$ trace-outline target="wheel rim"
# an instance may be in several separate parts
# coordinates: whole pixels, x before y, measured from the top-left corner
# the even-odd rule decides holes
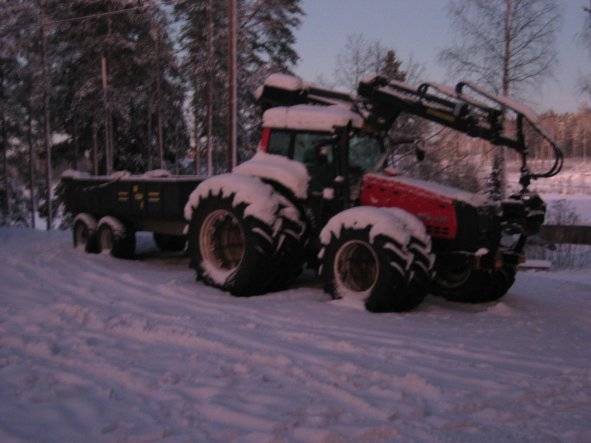
[[[368,243],[356,240],[352,240],[344,244],[338,251],[335,258],[334,267],[334,273],[338,288],[346,294],[366,295],[369,294],[377,282],[379,274],[379,268],[377,255],[373,249]]]
[[[101,250],[101,251],[105,252],[109,252],[112,250],[113,246],[113,235],[110,228],[103,228],[100,232],[99,239]]]
[[[451,268],[445,271],[441,271],[437,273],[437,282],[442,286],[448,289],[454,289],[464,284],[468,280],[470,276],[472,271],[469,266],[456,266],[458,267]]]
[[[75,229],[74,233],[75,239],[75,246],[78,248],[85,248],[86,245],[88,241],[89,235],[87,227],[83,224],[81,223],[77,223]]]
[[[229,274],[236,270],[240,265],[244,257],[245,251],[245,237],[242,227],[237,218],[229,211],[220,209],[213,212],[206,217],[200,230],[199,237],[200,250],[205,264],[208,268],[213,268],[215,271]]]

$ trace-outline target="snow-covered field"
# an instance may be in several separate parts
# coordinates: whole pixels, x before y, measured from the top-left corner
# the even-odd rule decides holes
[[[2,229],[0,233],[0,441],[103,442],[131,441],[200,442],[242,442],[537,441],[591,441],[591,278],[588,272],[520,274],[512,291],[501,303],[476,306],[455,304],[431,297],[416,311],[406,314],[373,315],[329,300],[313,281],[303,278],[298,289],[247,299],[238,299],[196,283],[184,257],[158,256],[148,240],[142,240],[141,260],[125,262],[102,255],[86,255],[71,248],[68,233]]]

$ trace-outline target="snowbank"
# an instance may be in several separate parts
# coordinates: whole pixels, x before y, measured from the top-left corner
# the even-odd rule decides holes
[[[149,237],[139,236],[139,260],[125,261],[73,250],[69,232],[38,232],[22,229],[0,229],[0,442],[154,441],[253,442],[287,441],[291,442],[494,441],[589,441],[591,437],[591,321],[591,280],[588,270],[568,273],[521,273],[503,302],[483,305],[464,305],[430,297],[413,313],[376,315],[362,310],[345,309],[320,290],[309,275],[298,281],[299,288],[259,297],[237,298],[195,282],[184,257],[158,254]]]

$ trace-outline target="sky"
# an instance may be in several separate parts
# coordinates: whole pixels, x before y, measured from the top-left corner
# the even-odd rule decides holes
[[[348,34],[360,33],[370,40],[378,40],[385,46],[393,48],[403,61],[411,58],[425,67],[424,79],[436,82],[455,83],[461,79],[449,79],[444,68],[437,60],[437,53],[451,43],[453,35],[446,12],[447,0],[303,0],[303,8],[306,14],[301,27],[297,32],[297,49],[301,58],[295,70],[298,75],[312,82],[321,75],[331,79],[338,54],[343,48]],[[589,0],[559,0],[563,16],[561,29],[557,37],[558,63],[552,76],[528,97],[529,103],[539,111],[551,109],[560,112],[575,111],[586,100],[577,90],[578,79],[585,73],[591,73],[591,54],[577,42],[577,34],[582,30],[584,18],[583,6],[589,6]]]

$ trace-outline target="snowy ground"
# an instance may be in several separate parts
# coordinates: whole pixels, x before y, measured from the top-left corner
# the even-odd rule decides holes
[[[455,304],[431,297],[416,311],[408,314],[374,315],[333,302],[312,282],[301,281],[299,289],[248,299],[238,299],[195,283],[183,257],[158,257],[148,242],[144,242],[141,261],[124,262],[102,255],[86,255],[70,248],[69,234],[0,229],[0,441],[85,441],[318,442],[459,441],[591,441],[591,278],[588,273],[523,273],[503,303],[475,306]]]

